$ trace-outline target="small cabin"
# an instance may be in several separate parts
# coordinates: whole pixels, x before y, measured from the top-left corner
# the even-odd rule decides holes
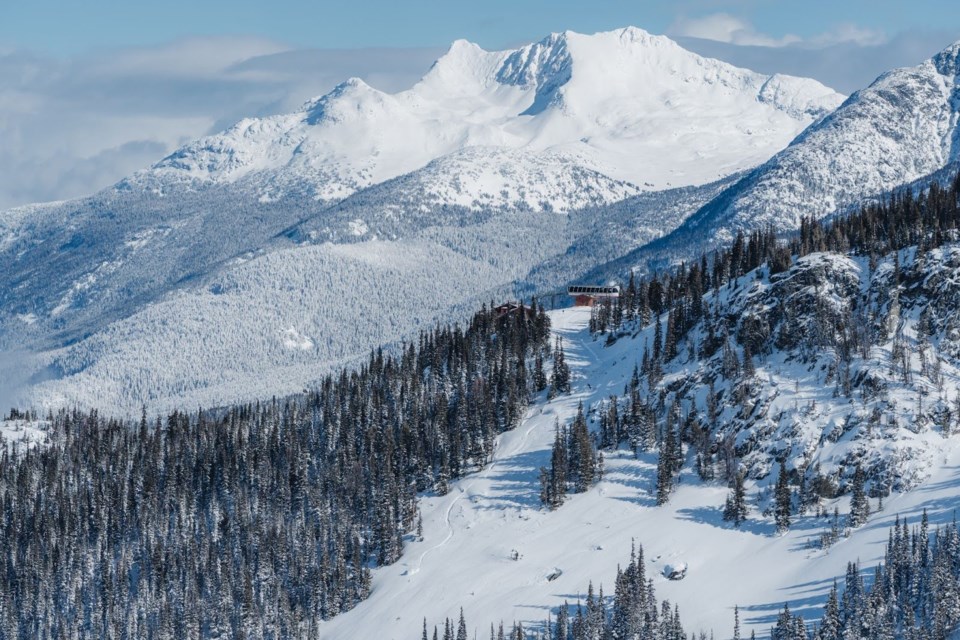
[[[603,286],[579,285],[572,285],[568,287],[568,295],[573,298],[575,306],[593,306],[599,302],[615,300],[619,298],[620,289],[617,285]]]
[[[517,302],[507,302],[493,308],[496,319],[516,312],[525,309],[525,306]]]

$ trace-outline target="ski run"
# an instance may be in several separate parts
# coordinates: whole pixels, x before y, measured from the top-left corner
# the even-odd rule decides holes
[[[655,506],[656,453],[635,456],[628,449],[605,453],[603,479],[585,493],[572,495],[556,512],[540,507],[539,467],[548,466],[556,422],[570,423],[582,401],[585,411],[603,400],[622,393],[640,354],[636,340],[626,339],[608,347],[588,331],[590,312],[586,307],[551,311],[554,332],[562,338],[567,360],[573,372],[573,392],[550,400],[539,396],[518,428],[499,436],[493,460],[485,468],[454,483],[447,495],[422,499],[423,540],[410,535],[401,561],[375,570],[371,598],[321,625],[321,637],[333,640],[359,638],[384,640],[420,638],[425,616],[431,626],[447,617],[456,618],[463,606],[471,637],[487,637],[491,623],[521,621],[525,628],[536,628],[566,602],[573,606],[585,597],[588,582],[612,595],[617,566],[627,563],[632,543],[643,544],[648,576],[653,576],[658,597],[678,604],[687,632],[711,631],[719,638],[731,636],[735,605],[739,607],[743,635],[767,636],[784,604],[810,621],[818,618],[833,580],[842,580],[848,561],[860,561],[862,570],[869,573],[882,557],[889,529],[898,515],[917,524],[925,508],[932,526],[951,521],[960,500],[960,451],[955,447],[943,450],[931,477],[911,492],[890,495],[880,512],[872,499],[870,520],[824,552],[816,544],[831,520],[811,514],[797,516],[789,532],[777,536],[773,519],[762,516],[751,499],[750,517],[740,530],[722,520],[721,513],[728,489],[722,481],[702,483],[691,469],[685,467],[679,485],[665,506]],[[685,579],[670,581],[663,570],[686,564]],[[849,495],[825,505],[831,513],[835,502],[843,515],[848,509]]]

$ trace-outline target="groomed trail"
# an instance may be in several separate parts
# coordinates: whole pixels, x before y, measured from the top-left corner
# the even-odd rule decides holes
[[[960,502],[960,457],[956,447],[944,452],[930,480],[909,493],[891,496],[868,523],[824,553],[810,546],[827,524],[813,516],[798,517],[791,531],[779,537],[754,508],[748,526],[736,531],[719,517],[728,489],[720,484],[703,484],[686,471],[667,506],[654,506],[655,456],[643,454],[638,460],[627,450],[605,455],[604,479],[585,494],[572,496],[557,512],[540,509],[538,468],[548,465],[555,421],[571,422],[581,401],[586,408],[613,394],[621,394],[643,347],[626,338],[607,348],[588,333],[589,310],[569,309],[550,312],[554,332],[563,338],[565,353],[573,374],[573,393],[549,401],[539,397],[517,429],[499,436],[491,464],[453,484],[447,495],[422,499],[423,541],[408,541],[403,557],[394,565],[375,570],[371,597],[354,609],[321,625],[320,638],[335,640],[409,640],[421,637],[424,616],[432,625],[457,616],[462,605],[471,637],[486,637],[491,623],[522,621],[525,628],[536,627],[566,601],[574,605],[591,580],[611,595],[617,567],[628,560],[632,538],[642,545],[658,596],[678,604],[687,632],[703,630],[724,638],[732,632],[734,604],[739,606],[743,633],[767,636],[779,610],[788,602],[793,612],[812,619],[818,614],[834,578],[842,578],[848,561],[860,560],[863,568],[871,569],[882,556],[889,528],[898,514],[916,523],[925,507],[933,525],[950,521]],[[684,562],[689,566],[685,580],[673,582],[661,576],[664,566]],[[844,511],[847,497],[837,502]]]

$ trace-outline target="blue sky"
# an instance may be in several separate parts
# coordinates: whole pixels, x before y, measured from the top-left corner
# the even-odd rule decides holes
[[[221,35],[253,35],[300,47],[332,48],[438,46],[463,36],[493,49],[539,38],[548,32],[569,29],[589,32],[633,24],[655,32],[668,32],[672,26],[714,14],[726,14],[751,24],[755,31],[775,41],[792,38],[810,41],[851,30],[889,37],[903,31],[935,27],[942,30],[960,30],[960,9],[949,0],[845,0],[763,1],[678,0],[673,2],[648,0],[486,0],[478,3],[455,0],[357,0],[344,2],[273,0],[166,0],[161,3],[109,0],[35,0],[6,3],[0,23],[0,45],[69,56],[96,48],[157,44],[183,37]]]
[[[844,93],[856,91],[890,68],[917,64],[960,38],[960,11],[953,0],[739,0],[483,0],[348,0],[339,2],[276,0],[165,0],[161,2],[102,0],[5,0],[0,16],[0,211],[16,205],[88,195],[156,161],[191,139],[224,129],[242,117],[288,112],[353,75],[380,89],[393,92],[411,86],[455,38],[467,38],[489,49],[515,47],[565,29],[589,33],[631,25],[671,36],[689,50],[758,71],[812,77]]]

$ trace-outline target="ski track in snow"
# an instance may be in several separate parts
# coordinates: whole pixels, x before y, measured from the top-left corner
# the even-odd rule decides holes
[[[517,454],[522,451],[531,433],[541,425],[537,422],[530,419],[536,415],[543,415],[544,411],[542,407],[535,406],[528,409],[523,422],[531,423],[523,432],[522,438],[512,449],[506,459],[500,446],[501,440],[498,438],[494,446],[494,453],[490,463],[481,471],[474,475],[467,477],[472,479],[466,486],[462,486],[450,502],[444,514],[444,522],[447,528],[447,535],[440,543],[425,550],[418,559],[416,567],[409,571],[409,576],[418,573],[422,567],[423,560],[428,554],[448,544],[455,534],[455,528],[451,521],[451,514],[455,506],[465,497],[471,497],[470,491],[478,480],[490,478],[501,462]],[[595,362],[598,358],[592,346],[586,341],[573,346],[572,355],[576,355],[578,346],[585,348],[593,355]],[[565,398],[556,398],[557,403]]]
[[[438,544],[424,551],[418,559],[417,566],[408,572],[409,576],[418,573],[421,569],[424,558],[433,551],[447,545],[453,537],[455,530],[451,522],[450,514],[455,506],[463,497],[467,496],[469,491],[475,482],[471,483],[465,487],[460,487],[459,491],[450,503],[445,513],[444,522],[448,529],[446,538]],[[478,478],[488,478],[501,460],[499,442],[497,441],[491,462],[478,474]],[[536,428],[535,423],[526,430],[518,448],[522,448],[531,432]],[[528,410],[525,422],[535,410]],[[511,455],[517,452],[513,451]]]
[[[371,598],[322,625],[319,638],[334,640],[348,639],[407,640],[421,635],[424,616],[431,627],[457,617],[463,606],[471,636],[484,637],[491,623],[522,621],[525,628],[536,628],[565,601],[574,606],[591,581],[611,596],[616,570],[628,560],[632,539],[644,547],[648,578],[653,578],[658,597],[678,604],[687,633],[703,630],[725,637],[732,631],[734,605],[740,605],[742,633],[766,637],[784,603],[809,621],[817,618],[834,578],[842,578],[847,562],[859,560],[867,576],[882,556],[888,530],[898,514],[918,524],[921,511],[927,508],[932,525],[948,522],[960,502],[960,453],[957,446],[945,448],[930,479],[912,492],[888,497],[883,511],[873,514],[868,523],[824,552],[810,546],[830,524],[811,515],[798,516],[791,531],[776,537],[772,520],[763,518],[751,502],[750,518],[742,530],[733,529],[719,517],[728,489],[720,483],[703,484],[686,470],[668,505],[655,507],[651,492],[655,475],[656,456],[642,453],[637,460],[628,451],[605,452],[604,479],[585,494],[572,495],[556,512],[540,509],[538,468],[549,464],[555,418],[569,424],[582,400],[586,410],[613,394],[620,394],[642,351],[643,335],[607,346],[587,333],[588,309],[551,311],[555,334],[561,336],[572,375],[573,393],[548,401],[539,397],[516,430],[499,435],[491,464],[482,470],[452,483],[448,495],[422,498],[423,542],[410,538],[398,563],[375,570]],[[664,566],[683,562],[689,567],[686,579],[674,582],[662,576]],[[837,500],[842,514],[847,508],[848,496]]]

